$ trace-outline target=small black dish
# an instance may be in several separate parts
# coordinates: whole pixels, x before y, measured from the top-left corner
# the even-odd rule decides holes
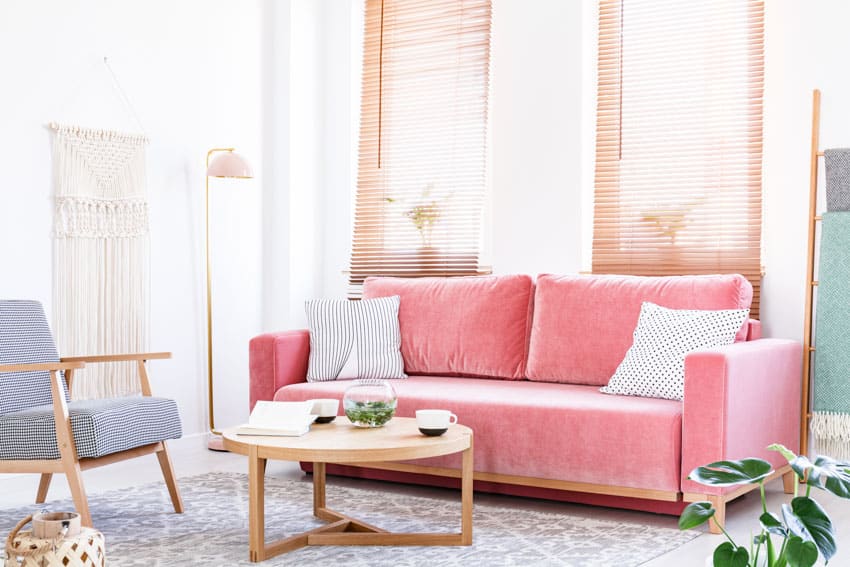
[[[424,428],[420,427],[419,430],[423,435],[430,436],[439,436],[443,434],[447,431],[447,428]]]
[[[330,423],[331,422],[335,420],[336,416],[320,416],[316,418],[315,423],[322,424]]]

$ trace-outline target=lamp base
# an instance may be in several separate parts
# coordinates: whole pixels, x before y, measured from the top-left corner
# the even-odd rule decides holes
[[[208,450],[220,452],[229,452],[224,447],[223,443],[223,439],[221,435],[216,433],[210,432],[208,438],[207,442],[207,446]]]

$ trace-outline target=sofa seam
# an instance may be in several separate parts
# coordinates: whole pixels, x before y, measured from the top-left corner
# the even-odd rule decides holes
[[[528,380],[529,369],[528,369],[530,354],[530,345],[534,321],[534,313],[536,306],[536,302],[537,282],[529,277],[531,286],[528,292],[529,296],[527,302],[527,308],[525,326],[525,335],[521,374],[518,378]]]

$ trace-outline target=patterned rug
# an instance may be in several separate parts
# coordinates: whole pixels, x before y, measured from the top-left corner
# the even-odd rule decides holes
[[[699,532],[651,526],[640,523],[598,520],[569,513],[554,513],[475,502],[473,524],[474,544],[468,547],[308,547],[267,560],[261,564],[268,567],[288,566],[344,565],[350,567],[399,566],[636,566],[694,539]],[[179,479],[186,510],[182,516],[173,514],[163,483],[89,495],[95,525],[105,534],[109,567],[140,567],[201,565],[211,567],[248,566],[247,506],[247,475],[229,473],[211,473]],[[424,497],[398,493],[398,489],[378,490],[339,486],[332,477],[328,485],[328,504],[331,508],[391,531],[460,531],[460,492],[434,489],[433,496]],[[266,479],[266,540],[277,539],[323,525],[312,516],[312,483],[270,477]],[[0,535],[5,536],[18,520],[35,511],[31,508],[0,510]],[[72,509],[70,501],[50,502],[51,511]]]

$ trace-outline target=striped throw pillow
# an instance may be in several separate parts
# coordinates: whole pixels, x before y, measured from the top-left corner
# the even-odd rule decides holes
[[[310,348],[307,377],[308,382],[363,378],[406,378],[401,351],[401,336],[398,317],[400,297],[395,296],[356,301],[342,300],[312,300],[306,302],[306,312],[310,338]]]

